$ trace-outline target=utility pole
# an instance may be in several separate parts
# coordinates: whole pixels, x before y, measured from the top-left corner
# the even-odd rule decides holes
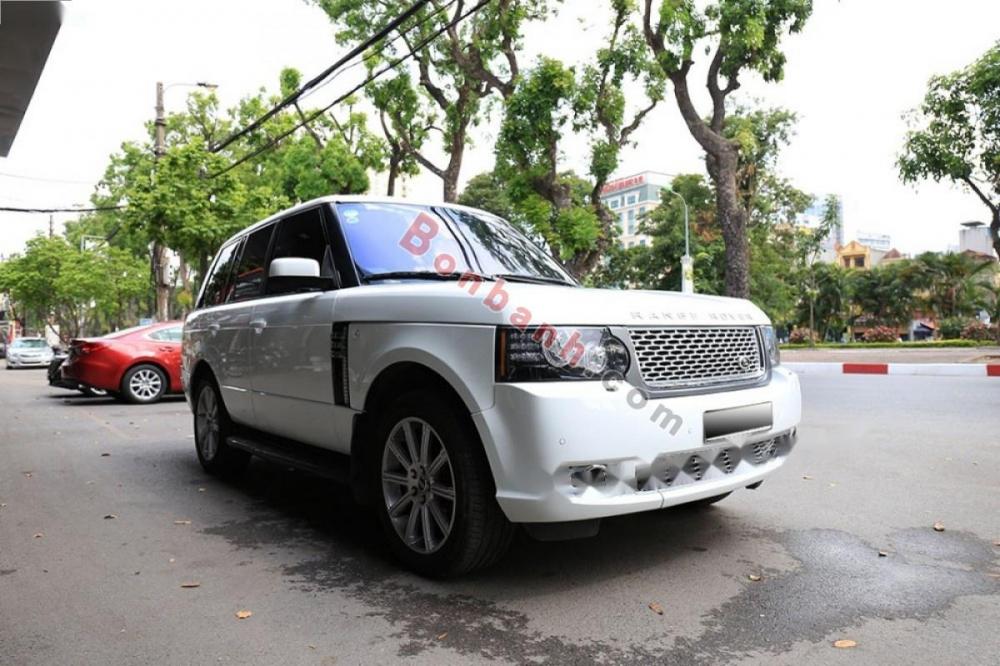
[[[54,217],[52,213],[49,214],[48,232],[48,236],[50,239],[54,237]]]
[[[155,317],[157,321],[165,321],[169,319],[169,284],[167,280],[167,249],[160,241],[154,241],[152,252],[152,270],[154,283],[156,308]],[[154,156],[157,163],[165,151],[165,131],[166,123],[164,105],[164,86],[163,82],[156,82],[155,135]],[[160,221],[153,220],[154,224]]]

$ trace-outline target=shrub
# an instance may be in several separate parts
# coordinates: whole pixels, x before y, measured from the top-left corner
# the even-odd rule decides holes
[[[960,338],[965,327],[970,323],[967,319],[960,317],[950,317],[940,320],[938,326],[938,330],[941,337],[947,340],[956,339]]]
[[[879,325],[868,329],[864,334],[864,342],[899,342],[899,333],[895,328]]]
[[[796,328],[789,334],[789,343],[794,344],[801,344],[818,341],[818,337],[816,333],[808,328]]]
[[[998,334],[998,329],[997,325],[991,326],[979,321],[970,323],[964,327],[961,333],[962,339],[981,341],[995,341],[999,339]]]

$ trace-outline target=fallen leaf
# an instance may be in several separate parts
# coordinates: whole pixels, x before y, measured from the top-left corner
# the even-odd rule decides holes
[[[830,484],[829,482],[829,487],[831,487],[832,488],[837,486],[837,484],[833,482],[831,482]]]
[[[112,520],[117,518],[118,517],[114,514],[108,514],[104,516],[105,521],[106,520]]]
[[[650,610],[659,615],[663,615],[664,611],[663,607],[657,602],[652,602],[648,604]]]
[[[108,457],[112,454],[106,452],[105,453],[101,453],[101,457]]]
[[[27,478],[32,478],[33,474],[33,473],[29,471],[26,471],[21,473]]]
[[[0,509],[7,507],[7,504],[5,503],[0,503]],[[1000,545],[1000,543],[998,543],[994,545]]]
[[[761,576],[757,574],[750,574],[749,576],[748,574],[748,579],[753,582],[758,582],[762,580],[762,576]]]
[[[199,487],[198,490],[198,492],[205,492],[206,489],[203,487]]]
[[[810,475],[803,475],[802,479],[803,478],[805,480],[812,480],[814,477]]]
[[[447,631],[437,636],[437,640],[444,640],[448,635]]]
[[[188,520],[177,520],[173,521],[175,525],[190,525],[192,521]]]
[[[175,558],[171,558],[167,561],[170,563],[174,563],[175,562]]]
[[[43,538],[44,534],[42,533],[35,533],[32,537],[36,539]]]
[[[857,645],[856,641],[848,639],[839,639],[841,640],[834,641],[833,645],[835,648],[839,648],[843,649],[856,647]]]
[[[945,531],[945,527],[944,524],[939,521],[933,524],[933,527],[934,531],[941,532]]]
[[[883,550],[879,550],[878,552],[878,556],[881,557],[886,557],[888,556],[888,552]]]
[[[311,645],[307,645],[307,648],[313,650],[315,650],[317,646],[309,644]]]
[[[182,582],[180,586],[182,588],[190,589],[192,588],[196,588],[200,587],[200,582]]]
[[[246,619],[252,616],[252,612],[248,610],[240,610],[235,613],[236,617],[241,620]]]

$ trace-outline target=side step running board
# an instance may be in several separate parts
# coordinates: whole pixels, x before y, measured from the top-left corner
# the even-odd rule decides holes
[[[262,437],[251,438],[243,435],[228,437],[226,441],[231,446],[271,462],[293,468],[346,484],[350,477],[350,458],[346,455],[293,442]]]

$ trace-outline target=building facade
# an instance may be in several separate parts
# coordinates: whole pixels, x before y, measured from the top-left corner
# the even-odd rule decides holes
[[[892,240],[890,235],[874,232],[858,231],[856,238],[858,242],[871,248],[871,249],[883,252],[889,252],[892,248]]]
[[[959,232],[959,252],[965,252],[969,251],[993,257],[994,253],[989,227],[982,222],[974,221],[962,223],[962,228]]]
[[[620,240],[624,248],[650,244],[651,240],[648,236],[638,233],[640,220],[660,204],[661,191],[669,185],[671,177],[666,174],[648,171],[637,174],[609,181],[601,191],[601,201],[618,216]]]

